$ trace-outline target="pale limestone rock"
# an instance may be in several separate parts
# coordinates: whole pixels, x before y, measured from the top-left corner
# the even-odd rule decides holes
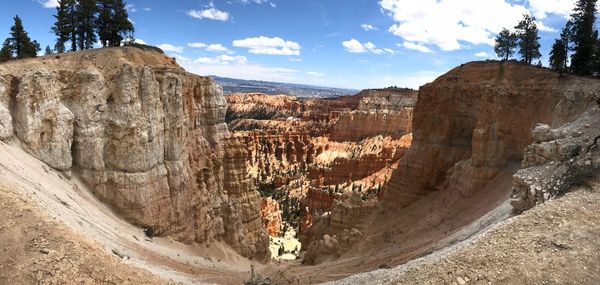
[[[263,260],[268,257],[268,238],[260,220],[260,198],[247,174],[245,151],[239,142],[232,141],[225,120],[226,103],[221,87],[209,78],[188,74],[162,54],[131,48],[115,48],[93,51],[83,54],[71,53],[55,58],[32,60],[22,65],[18,62],[0,66],[0,78],[14,77],[16,92],[14,111],[7,119],[3,116],[10,100],[4,87],[0,91],[0,135],[4,134],[5,123],[11,116],[15,123],[17,136],[26,150],[40,160],[55,168],[67,171],[71,170],[83,180],[98,197],[132,224],[152,229],[156,235],[169,236],[182,242],[207,244],[224,240],[240,253],[248,257]]]
[[[56,169],[61,170],[69,170],[72,164],[71,147],[73,135],[73,114],[62,103],[60,99],[61,93],[59,83],[52,72],[45,70],[27,73],[21,78],[15,102],[15,113],[13,118],[16,122],[15,130],[26,151]]]
[[[6,79],[0,76],[0,140],[4,140],[8,139],[12,137],[13,131],[12,118],[9,109],[9,104],[10,100],[9,96],[10,82]]]

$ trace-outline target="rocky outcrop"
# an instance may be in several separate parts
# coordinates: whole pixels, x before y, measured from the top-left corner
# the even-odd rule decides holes
[[[24,149],[37,158],[58,170],[75,172],[90,188],[96,196],[111,206],[127,220],[137,225],[152,229],[153,234],[171,236],[183,242],[210,243],[221,239],[245,256],[263,259],[267,257],[268,238],[262,227],[260,217],[260,199],[245,169],[246,153],[239,141],[232,139],[225,123],[226,102],[220,87],[207,77],[200,77],[187,73],[163,54],[134,48],[111,48],[22,61],[16,61],[0,65],[0,134],[6,140],[11,120],[16,135]],[[9,117],[5,110],[11,110]]]
[[[456,68],[420,89],[418,101],[414,111],[413,144],[394,173],[385,199],[387,207],[395,208],[409,205],[421,196],[436,190],[447,190],[468,195],[479,189],[498,173],[512,164],[520,163],[523,158],[524,149],[534,141],[530,132],[538,122],[558,126],[571,121],[595,104],[594,99],[600,91],[600,83],[595,80],[561,75],[548,70],[513,62],[474,62]]]
[[[600,123],[600,111],[597,106],[573,122],[554,129],[547,125],[540,124],[535,127],[532,133],[534,142],[525,149],[523,168],[516,173],[513,178],[513,191],[511,205],[518,211],[525,211],[539,204],[566,193],[572,186],[584,184],[586,180],[598,175],[600,171]]]

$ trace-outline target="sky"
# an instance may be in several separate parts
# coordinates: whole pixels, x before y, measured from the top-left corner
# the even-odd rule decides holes
[[[135,38],[140,42],[161,47],[167,55],[174,57],[188,71],[201,75],[214,75],[244,79],[273,81],[355,89],[395,86],[416,88],[435,79],[457,65],[475,60],[496,59],[493,49],[494,39],[503,27],[513,28],[526,12],[535,16],[540,29],[543,63],[547,65],[549,51],[572,10],[575,0],[253,0],[127,0],[129,16],[136,29]],[[41,43],[42,47],[54,45],[55,37],[51,32],[57,0],[0,0],[4,2],[0,11],[0,41],[7,37],[15,15],[19,15],[31,37]]]

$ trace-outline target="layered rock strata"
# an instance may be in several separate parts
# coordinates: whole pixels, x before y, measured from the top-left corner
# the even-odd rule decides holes
[[[157,52],[131,48],[111,48],[0,64],[0,137],[6,140],[14,135],[30,154],[56,169],[75,173],[87,184],[96,196],[111,206],[128,221],[151,230],[155,235],[169,235],[183,242],[211,243],[222,239],[245,256],[262,259],[267,256],[268,240],[260,221],[260,198],[247,174],[245,165],[246,153],[239,141],[232,139],[225,123],[226,102],[221,88],[210,79],[187,73],[169,58]]]
[[[595,80],[561,75],[548,70],[513,62],[474,62],[454,69],[431,83],[421,87],[418,101],[415,107],[413,123],[413,145],[401,161],[390,182],[390,190],[386,197],[387,206],[396,208],[411,204],[421,196],[433,191],[446,189],[469,195],[483,186],[493,177],[511,164],[520,163],[523,158],[525,148],[534,141],[530,132],[538,122],[558,126],[571,121],[595,104],[594,100],[600,91],[600,83]]]

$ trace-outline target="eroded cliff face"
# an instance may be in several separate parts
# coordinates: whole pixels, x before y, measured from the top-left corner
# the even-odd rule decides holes
[[[331,140],[338,141],[359,141],[363,139],[379,135],[390,136],[394,138],[399,138],[412,132],[413,109],[417,100],[417,91],[409,89],[387,88],[383,89],[364,90],[355,96],[360,98],[358,107],[353,112],[340,112],[336,121],[333,125],[331,131]]]
[[[593,106],[600,90],[600,83],[596,80],[560,75],[548,70],[513,62],[475,62],[456,68],[420,89],[418,101],[414,111],[413,128],[414,143],[393,175],[386,198],[387,207],[397,208],[409,205],[420,197],[433,191],[442,190],[454,191],[468,196],[479,190],[497,174],[513,164],[518,165],[523,159],[524,149],[533,142],[531,131],[538,122],[558,126],[574,120],[578,116]]]
[[[263,259],[267,256],[268,239],[260,221],[260,198],[245,168],[246,152],[243,145],[231,136],[225,123],[226,101],[219,86],[210,79],[187,73],[169,58],[159,53],[132,48],[114,48],[13,62],[0,65],[0,138],[7,140],[14,136],[25,150],[35,157],[56,169],[78,175],[100,199],[110,205],[127,220],[137,225],[149,228],[157,235],[168,235],[187,243],[195,242],[208,244],[222,239],[243,255]]]

